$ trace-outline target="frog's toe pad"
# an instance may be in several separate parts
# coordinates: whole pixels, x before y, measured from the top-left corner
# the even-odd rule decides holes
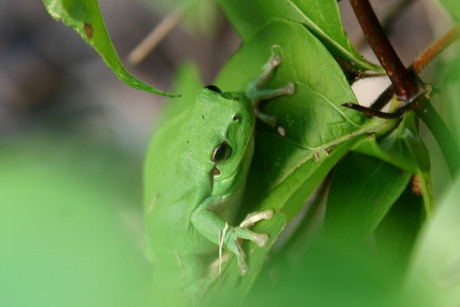
[[[247,273],[249,269],[248,268],[247,264],[243,261],[238,264],[240,275],[243,276]]]
[[[256,234],[255,239],[254,237],[254,242],[260,247],[266,246],[265,245],[269,239],[269,236],[266,234]]]
[[[295,93],[295,84],[291,82],[292,83],[289,83],[285,86],[281,88],[281,91],[283,91],[285,95],[291,96],[292,95]]]

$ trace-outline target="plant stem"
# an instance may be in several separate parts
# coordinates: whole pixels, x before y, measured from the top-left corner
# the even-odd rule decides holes
[[[385,70],[391,81],[394,87],[397,98],[402,101],[409,102],[418,95],[418,86],[416,77],[408,71],[401,61],[384,32],[368,0],[350,0],[351,5],[360,24],[365,36],[379,61]]]
[[[413,71],[413,72],[417,74],[427,66],[435,58],[445,49],[458,39],[460,38],[460,24],[457,24],[454,28],[449,31],[440,38],[426,49],[412,64],[409,69]]]
[[[156,47],[174,28],[181,20],[183,18],[186,11],[184,6],[179,6],[162,20],[148,35],[148,36],[143,39],[141,43],[134,48],[128,55],[128,62],[132,65],[136,65],[143,61]]]
[[[459,145],[453,136],[445,123],[438,113],[433,107],[428,97],[424,95],[418,97],[413,108],[417,114],[427,126],[435,138],[441,149],[447,162],[451,174],[454,178],[458,175],[460,168],[460,150],[458,146]]]

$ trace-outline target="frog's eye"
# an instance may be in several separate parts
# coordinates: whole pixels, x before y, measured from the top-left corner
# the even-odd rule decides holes
[[[221,162],[227,160],[231,155],[232,148],[226,143],[224,142],[220,144],[215,148],[214,149],[211,156],[211,161],[216,163]]]
[[[222,93],[222,92],[217,86],[213,85],[209,85],[205,87],[205,88],[217,93]]]

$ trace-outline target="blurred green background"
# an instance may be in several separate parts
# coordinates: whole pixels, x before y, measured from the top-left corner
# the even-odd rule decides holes
[[[145,237],[142,215],[142,167],[146,145],[151,135],[151,129],[164,98],[132,89],[117,79],[92,48],[85,44],[73,30],[54,20],[48,15],[42,2],[30,0],[1,0],[0,5],[0,306],[151,306],[150,277],[153,268],[144,253]],[[203,76],[209,83],[227,57],[238,47],[238,39],[226,23],[212,24],[209,32],[174,30],[156,50],[138,68],[126,64],[129,70],[144,80],[162,89],[169,89],[174,73],[181,61],[195,61],[203,68]],[[156,9],[156,4],[142,1],[99,1],[114,43],[122,59],[158,24],[168,8]]]

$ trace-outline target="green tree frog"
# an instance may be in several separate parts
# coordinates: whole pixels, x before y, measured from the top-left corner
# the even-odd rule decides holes
[[[274,118],[259,111],[258,103],[263,100],[283,95],[291,95],[294,91],[294,85],[290,84],[278,89],[261,89],[262,83],[281,61],[279,46],[274,46],[272,56],[264,67],[260,78],[248,86],[246,92],[223,92],[215,86],[208,86],[199,91],[194,102],[184,109],[174,118],[167,121],[157,131],[149,146],[145,169],[145,198],[144,213],[154,267],[154,287],[164,295],[177,295],[205,276],[210,263],[217,258],[219,246],[228,250],[237,257],[240,272],[243,276],[248,269],[245,260],[245,255],[240,244],[241,239],[250,240],[263,247],[269,236],[250,231],[248,227],[259,220],[271,218],[272,210],[253,213],[239,226],[232,226],[235,214],[238,210],[240,201],[253,154],[254,142],[254,131],[256,116],[270,125],[275,125]]]

